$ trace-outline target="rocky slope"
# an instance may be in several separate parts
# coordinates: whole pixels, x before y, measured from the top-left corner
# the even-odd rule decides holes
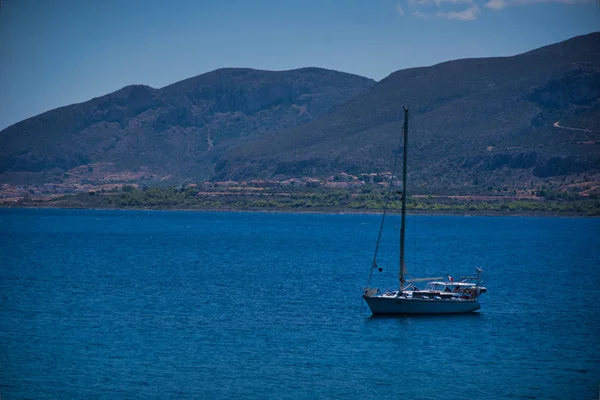
[[[341,170],[357,173],[389,168],[399,141],[402,123],[402,105],[408,105],[411,111],[410,134],[411,181],[421,186],[450,187],[478,184],[490,185],[513,181],[522,183],[552,177],[563,179],[565,175],[589,174],[596,176],[600,167],[600,33],[594,33],[512,57],[458,60],[427,67],[397,71],[377,84],[369,91],[359,95],[330,114],[302,126],[262,138],[230,151],[219,160],[216,167],[217,179],[286,175],[300,176],[332,173]]]
[[[0,132],[0,182],[28,183],[53,182],[75,175],[95,180],[108,176],[138,176],[142,179],[172,182],[307,176],[321,177],[344,171],[355,174],[389,170],[400,140],[403,105],[410,107],[410,182],[425,191],[429,189],[521,186],[530,187],[552,182],[564,185],[600,182],[600,33],[593,33],[511,57],[455,60],[432,66],[396,71],[378,83],[364,77],[316,68],[274,72],[245,69],[220,69],[157,90],[146,86],[131,86],[99,98],[54,110],[18,123]]]
[[[359,76],[317,68],[305,68],[296,70],[275,72],[246,69],[221,69],[179,82],[158,90],[147,86],[130,86],[102,97],[53,110],[13,125],[0,132],[0,182],[42,182],[60,179],[65,172],[78,166],[91,164],[112,165],[112,172],[145,169],[159,176],[180,180],[208,178],[212,173],[213,160],[229,147],[239,145],[250,139],[310,122],[370,88],[376,82]]]

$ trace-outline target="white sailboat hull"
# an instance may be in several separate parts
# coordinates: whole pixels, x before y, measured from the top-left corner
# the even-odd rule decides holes
[[[448,282],[438,282],[439,278],[433,278],[423,291],[412,284],[418,281],[425,281],[430,279],[414,279],[409,282],[406,281],[405,244],[406,221],[407,179],[408,137],[408,109],[403,106],[404,116],[402,190],[397,192],[401,195],[402,206],[401,213],[399,273],[399,291],[380,294],[377,288],[370,287],[373,270],[383,271],[377,265],[377,256],[393,182],[391,182],[387,195],[377,242],[367,285],[363,292],[363,297],[374,315],[433,314],[452,314],[473,312],[479,309],[480,305],[477,299],[480,294],[486,292],[485,288],[480,286],[482,269],[477,268],[476,284],[467,282],[471,277],[462,277],[462,282],[454,282],[453,278],[448,275]],[[401,147],[400,143],[391,176],[394,176]],[[410,286],[411,290],[407,290]]]
[[[363,296],[374,315],[413,314],[445,314],[466,313],[475,311],[480,308],[480,302],[476,299],[427,299],[415,298],[371,296]]]

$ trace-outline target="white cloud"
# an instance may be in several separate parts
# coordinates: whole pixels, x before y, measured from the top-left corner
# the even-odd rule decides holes
[[[507,7],[512,6],[523,6],[539,4],[550,3],[571,5],[578,4],[592,3],[597,0],[489,0],[484,6],[496,11],[501,10]]]
[[[481,14],[481,10],[477,4],[475,4],[476,0],[406,0],[405,6],[408,5],[410,9],[421,8],[426,8],[426,13],[417,9],[411,13],[414,17],[426,20],[435,19],[441,19],[465,21],[470,21],[477,20]],[[499,11],[509,7],[552,3],[570,5],[592,3],[600,0],[486,0],[480,3],[476,2],[484,7],[494,11]],[[445,11],[459,4],[470,4],[470,7],[461,11]],[[405,12],[402,3],[398,2],[396,6],[396,11],[400,16],[404,16]]]
[[[477,5],[473,5],[465,10],[461,11],[441,11],[433,12],[432,8],[445,10],[448,5],[451,9],[453,5],[468,4],[473,4],[475,0],[407,0],[408,5],[412,8],[416,8],[413,6],[421,6],[432,12],[423,12],[419,10],[412,11],[412,15],[421,19],[429,19],[440,18],[454,20],[475,20],[481,12]],[[505,1],[503,0],[494,0],[497,1]]]
[[[481,13],[480,9],[477,5],[473,5],[473,6],[465,10],[457,12],[452,11],[446,12],[439,11],[435,13],[425,13],[418,10],[412,12],[412,15],[418,18],[429,20],[427,19],[439,18],[451,20],[455,20],[468,21],[476,20]]]
[[[454,4],[472,4],[474,0],[408,0],[409,5],[435,5],[439,7],[440,6],[445,3]]]
[[[545,3],[549,3],[570,4],[576,4],[591,3],[597,0],[513,0],[508,4],[513,5],[513,4],[520,5],[525,5]]]
[[[485,7],[489,8],[493,10],[500,10],[506,7],[507,5],[506,1],[504,0],[490,0],[489,2],[485,4]]]
[[[424,8],[431,12],[423,12],[419,10],[415,10],[411,14],[415,17],[422,19],[430,19],[439,18],[451,20],[471,21],[476,19],[481,15],[481,11],[476,2],[484,7],[494,11],[499,11],[509,7],[552,3],[557,4],[573,5],[580,4],[589,4],[600,0],[486,0],[480,3],[475,0],[406,0],[406,4],[413,9],[418,8]],[[462,4],[470,4],[472,6],[462,11],[444,11],[450,8],[454,5],[459,5]],[[403,17],[405,13],[401,5],[401,3],[397,3],[396,10]],[[436,8],[441,11],[434,12]]]
[[[412,15],[418,18],[425,19],[431,19],[433,16],[430,14],[424,13],[417,10],[417,11],[412,12]]]
[[[467,9],[459,12],[437,12],[436,15],[437,17],[452,20],[458,20],[467,21],[476,20],[480,13],[481,13],[479,7],[475,5]]]

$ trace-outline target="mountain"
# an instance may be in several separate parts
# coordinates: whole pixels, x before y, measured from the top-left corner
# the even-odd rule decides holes
[[[400,140],[403,105],[410,107],[410,182],[422,191],[453,188],[528,187],[552,183],[564,185],[600,184],[600,33],[592,33],[511,57],[454,60],[431,66],[396,71],[380,82],[349,74],[316,68],[274,72],[245,69],[222,69],[191,78],[157,90],[146,86],[131,86],[90,101],[53,110],[14,125],[0,132],[0,182],[48,182],[70,177],[104,179],[108,176],[183,182],[209,178],[215,180],[310,176],[323,177],[343,171],[354,174],[389,171]]]
[[[397,71],[331,113],[304,125],[275,134],[268,134],[250,143],[230,150],[218,160],[215,170],[215,179],[278,176],[309,176],[331,174],[341,171],[357,174],[391,169],[393,155],[398,147],[402,125],[402,105],[410,108],[410,181],[421,187],[460,187],[478,185],[503,185],[560,180],[588,174],[588,180],[600,181],[600,33],[593,33],[511,57],[455,60],[432,66]]]
[[[29,183],[40,183],[59,180],[67,171],[100,168],[106,173],[118,173],[124,171],[146,171],[149,175],[174,181],[208,178],[212,173],[212,161],[230,146],[239,145],[250,139],[269,133],[304,124],[330,112],[336,107],[372,87],[375,82],[370,79],[350,74],[317,68],[307,68],[278,72],[229,68],[214,71],[181,81],[161,89],[138,85],[126,87],[111,94],[82,103],[55,109],[11,126],[0,132],[0,182]]]

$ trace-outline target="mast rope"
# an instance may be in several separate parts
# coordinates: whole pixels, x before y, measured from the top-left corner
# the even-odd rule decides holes
[[[404,134],[404,127],[405,123],[403,123],[402,135],[400,137],[399,143],[394,162],[391,179],[384,205],[384,211],[383,213],[377,240],[373,257],[372,266],[370,270],[367,286],[365,286],[369,289],[372,277],[373,269],[377,268],[376,260],[381,238],[385,219],[387,212],[390,196],[397,167],[399,156],[401,152],[403,142]],[[402,195],[404,196],[404,192]]]

